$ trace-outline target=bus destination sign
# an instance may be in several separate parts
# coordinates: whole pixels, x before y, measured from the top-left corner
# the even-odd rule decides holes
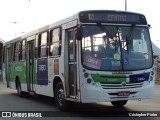
[[[127,21],[127,16],[126,15],[118,14],[107,14],[107,15],[103,17],[99,15],[96,15],[92,13],[89,13],[88,15],[88,19],[91,21],[96,21],[101,20],[102,21],[106,19],[108,21]]]
[[[132,13],[118,12],[84,12],[80,13],[80,21],[83,22],[97,22],[112,23],[119,23],[124,24],[122,23],[127,24],[127,23],[130,24],[145,24],[145,25],[147,24],[146,19],[143,15],[139,14]]]

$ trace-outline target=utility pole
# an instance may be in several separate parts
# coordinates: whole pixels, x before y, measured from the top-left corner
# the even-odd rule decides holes
[[[18,22],[14,21],[16,22],[12,22],[12,24],[15,24],[15,38],[16,36],[16,24],[20,23]]]
[[[125,11],[127,11],[127,0],[125,0]]]

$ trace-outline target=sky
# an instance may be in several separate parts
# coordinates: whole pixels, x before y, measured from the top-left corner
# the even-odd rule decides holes
[[[1,17],[0,22],[0,38],[1,38],[5,41],[7,41],[19,36],[23,34],[31,31],[48,24],[53,23],[57,21],[72,15],[81,10],[89,10],[94,9],[99,10],[97,9],[108,10],[125,10],[125,0],[0,0],[0,13]],[[160,30],[160,14],[158,13],[160,10],[158,0],[127,0],[127,11],[136,12],[141,13],[145,15],[147,19],[149,24],[151,24],[152,28],[153,29],[150,29],[151,36],[151,40],[158,46],[156,47],[160,47],[160,40],[159,43],[160,38],[159,34]],[[12,23],[17,21],[17,24]]]

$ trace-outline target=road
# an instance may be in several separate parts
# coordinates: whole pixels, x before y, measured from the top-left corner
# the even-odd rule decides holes
[[[7,88],[1,83],[0,84],[0,111],[17,111],[21,112],[26,111],[34,111],[32,112],[41,111],[48,111],[48,115],[49,114],[51,114],[56,117],[57,120],[62,119],[67,119],[63,117],[65,117],[73,119],[75,117],[79,119],[96,119],[96,118],[91,116],[93,113],[93,116],[99,116],[103,113],[110,113],[110,111],[114,112],[119,111],[123,111],[128,112],[128,111],[132,113],[137,111],[150,111],[150,113],[156,111],[160,111],[160,84],[155,84],[155,93],[153,98],[151,99],[140,101],[128,101],[128,102],[124,107],[120,108],[114,108],[109,102],[107,103],[87,104],[75,104],[72,106],[72,110],[74,111],[67,112],[59,111],[60,110],[56,108],[54,103],[53,98],[51,98],[43,96],[31,96],[23,98],[19,97],[16,90],[14,90]],[[137,117],[129,117],[128,120],[131,119],[135,119],[137,120]],[[117,120],[120,118],[116,117],[114,118],[111,119]],[[86,116],[86,113],[89,113],[90,117]],[[146,118],[149,119],[155,119],[155,117],[150,117],[152,118]],[[104,116],[100,118],[105,120],[105,116]],[[51,118],[47,118],[47,120],[52,118],[50,117]],[[50,110],[52,113],[49,112]],[[156,117],[157,119],[158,120],[158,117]],[[78,112],[73,112],[76,111]],[[85,115],[84,113],[85,110]]]

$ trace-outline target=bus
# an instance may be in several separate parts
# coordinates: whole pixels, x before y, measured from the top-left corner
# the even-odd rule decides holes
[[[6,86],[17,90],[18,96],[24,96],[33,93],[53,97],[58,108],[62,110],[67,110],[67,108],[71,102],[86,103],[109,102],[114,106],[119,107],[124,106],[128,100],[138,100],[152,98],[154,91],[154,81],[155,77],[153,59],[153,55],[149,30],[150,26],[147,22],[146,18],[143,14],[131,12],[110,10],[88,10],[84,11],[80,11],[72,16],[54,23],[47,25],[8,41],[4,44],[3,61],[3,81]]]
[[[3,55],[2,49],[3,51],[3,46],[4,40],[0,38],[0,59],[1,57],[0,62],[0,82],[2,82],[2,53]]]

